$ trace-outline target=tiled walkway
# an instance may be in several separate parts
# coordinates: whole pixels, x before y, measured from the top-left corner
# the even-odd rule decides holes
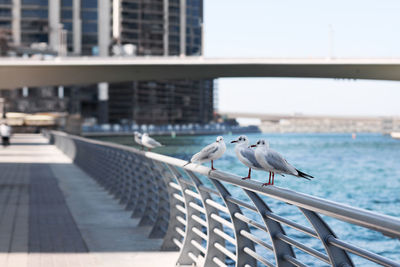
[[[129,213],[82,171],[55,147],[47,144],[47,140],[39,135],[15,135],[11,141],[11,146],[4,148],[0,148],[0,266],[20,267],[77,266],[173,266],[177,257],[177,253],[158,252],[162,240],[153,240],[147,239],[148,228],[137,227],[137,221],[131,219]]]

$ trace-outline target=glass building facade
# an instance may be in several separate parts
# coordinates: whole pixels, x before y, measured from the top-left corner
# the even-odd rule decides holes
[[[33,43],[47,43],[50,49],[57,49],[58,35],[62,28],[66,34],[67,54],[90,56],[97,56],[102,47],[100,35],[107,31],[106,26],[111,27],[109,46],[105,48],[112,55],[112,45],[133,44],[136,48],[136,56],[179,56],[202,55],[202,34],[203,0],[109,0],[110,14],[104,21],[98,0],[20,0],[19,32],[15,26],[12,17],[15,6],[11,0],[0,0],[0,28],[14,31],[14,36],[19,36],[21,47],[29,47]],[[182,123],[206,123],[213,119],[213,80],[201,80],[195,81],[187,80],[159,81],[137,81],[109,84],[107,108],[108,117],[110,122],[132,121],[149,124]],[[80,113],[84,117],[99,117],[100,103],[97,85],[85,86],[63,87],[62,101],[58,96],[59,88],[29,88],[28,96],[17,93],[10,93],[8,97],[14,99],[17,104],[11,105],[14,111],[32,112],[45,111],[67,111],[71,113]],[[117,33],[113,26],[116,20],[114,16],[118,16],[119,27]],[[118,11],[113,9],[118,5]]]
[[[48,43],[49,38],[48,37],[49,32],[48,19],[48,0],[21,0],[21,31],[21,45],[29,47],[33,43]]]
[[[109,118],[111,122],[119,122],[123,120],[134,121],[138,123],[166,124],[181,123],[207,123],[213,119],[213,80],[200,80],[194,81],[190,80],[170,81],[146,81],[110,84],[109,93]],[[136,44],[138,56],[160,56],[164,55],[175,56],[181,55],[182,49],[185,55],[201,55],[202,37],[203,2],[199,0],[186,0],[185,48],[181,49],[181,0],[168,0],[168,7],[164,7],[165,0],[139,0],[133,1],[123,0],[121,4],[121,24],[120,43],[125,44]],[[167,15],[164,10],[168,10]],[[168,26],[166,31],[164,26]]]

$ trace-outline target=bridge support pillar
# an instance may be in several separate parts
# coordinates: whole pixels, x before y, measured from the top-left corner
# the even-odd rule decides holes
[[[108,113],[108,83],[99,83],[98,86],[98,123],[100,124],[104,124],[109,122]]]

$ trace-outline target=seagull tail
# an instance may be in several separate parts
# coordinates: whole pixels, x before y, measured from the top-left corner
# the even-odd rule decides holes
[[[312,176],[307,174],[296,169],[296,170],[298,173],[298,177],[304,178],[305,179],[310,180],[315,177]]]
[[[198,157],[199,159],[200,152],[195,154],[194,154],[190,160],[189,159],[188,163],[187,163],[183,166],[189,165],[187,164],[198,162]]]

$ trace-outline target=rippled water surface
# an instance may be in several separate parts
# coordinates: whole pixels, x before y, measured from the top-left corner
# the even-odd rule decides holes
[[[315,196],[393,216],[400,217],[400,141],[394,140],[387,136],[372,134],[360,134],[353,140],[350,134],[248,134],[249,139],[254,143],[260,138],[264,138],[270,142],[270,146],[284,155],[289,162],[299,169],[314,176],[314,180],[310,181],[289,176],[284,177],[276,176],[275,185]],[[382,255],[400,261],[400,241],[388,238],[378,233],[332,219],[326,218],[329,224],[340,238],[373,251]],[[216,136],[185,136],[176,138],[164,137],[155,138],[167,146],[154,151],[183,159],[189,159],[191,155],[215,140]],[[248,169],[238,161],[234,152],[234,146],[229,142],[237,136],[224,135],[227,146],[227,150],[224,156],[215,162],[215,167],[220,170],[233,173],[242,176],[246,176]],[[279,214],[307,225],[306,221],[297,209],[274,200],[266,199],[273,211]],[[324,249],[318,241],[286,228],[289,236],[294,237],[299,241],[309,245],[324,253]],[[300,260],[307,264],[314,266],[325,266],[323,262],[311,258],[300,251],[294,250]],[[99,139],[134,146],[132,137],[104,137]],[[265,181],[267,177],[266,172],[254,171],[252,175],[256,180]],[[237,188],[228,187],[233,195],[245,200],[247,197]],[[375,266],[357,257],[353,257],[354,262],[361,266]],[[269,260],[274,261],[271,252],[257,248],[260,253]],[[264,234],[253,230],[263,238]],[[250,213],[245,215],[255,216]]]

